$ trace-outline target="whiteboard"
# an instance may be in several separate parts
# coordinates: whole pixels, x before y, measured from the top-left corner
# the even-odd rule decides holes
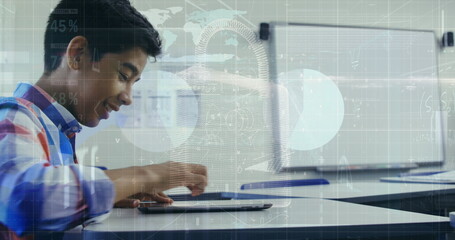
[[[441,164],[444,160],[443,128],[446,116],[441,112],[436,54],[438,47],[434,33],[430,31],[418,31],[341,26],[271,23],[269,29],[270,68],[272,80],[280,86],[287,89],[276,96],[275,113],[280,124],[278,129],[282,148],[281,167],[296,167],[353,166],[389,167],[422,164]]]

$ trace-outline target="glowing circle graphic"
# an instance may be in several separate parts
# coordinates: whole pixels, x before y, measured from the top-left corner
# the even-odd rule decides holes
[[[117,113],[116,116],[117,123],[125,137],[133,144],[141,149],[151,152],[165,152],[175,148],[183,144],[190,136],[194,130],[197,124],[199,112],[198,94],[182,79],[176,75],[172,73],[164,71],[150,71],[142,75],[142,80],[135,84],[133,96],[133,104],[125,107],[122,113]]]
[[[342,96],[336,84],[328,77],[318,71],[307,69],[302,70],[295,70],[285,73],[280,74],[278,77],[280,82],[288,89],[289,97],[289,148],[297,150],[310,150],[318,148],[324,145],[336,136],[342,124],[344,116],[344,104]]]

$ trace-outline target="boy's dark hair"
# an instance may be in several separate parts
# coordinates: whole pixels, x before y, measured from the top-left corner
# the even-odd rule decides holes
[[[45,72],[49,73],[57,69],[69,43],[75,36],[84,36],[88,42],[88,48],[92,57],[92,61],[97,62],[107,53],[117,53],[137,47],[142,48],[145,53],[150,56],[155,57],[161,53],[161,41],[157,32],[144,16],[139,13],[130,3],[128,0],[61,0],[50,15],[47,24],[45,35]]]

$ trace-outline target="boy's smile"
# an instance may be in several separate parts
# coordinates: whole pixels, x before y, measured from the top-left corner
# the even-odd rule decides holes
[[[68,101],[71,105],[66,106],[81,124],[90,127],[96,127],[101,119],[108,119],[111,111],[119,111],[121,105],[128,105],[132,103],[131,93],[133,84],[138,81],[147,61],[147,54],[141,49],[137,47],[117,54],[109,53],[104,55],[99,62],[92,62],[89,55],[85,55],[81,56],[81,68],[70,72],[71,77],[77,78],[77,85],[69,86],[69,93],[76,97],[75,101]]]

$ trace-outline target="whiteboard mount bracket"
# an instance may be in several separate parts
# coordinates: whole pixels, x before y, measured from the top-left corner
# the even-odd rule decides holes
[[[269,28],[269,23],[260,23],[259,36],[261,40],[268,40],[269,38],[270,31]]]

